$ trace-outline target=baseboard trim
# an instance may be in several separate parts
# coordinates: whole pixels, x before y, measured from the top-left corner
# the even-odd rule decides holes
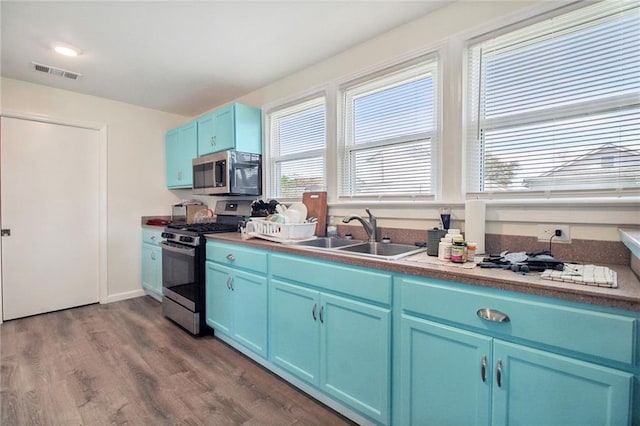
[[[140,290],[137,290],[125,292],[109,295],[107,297],[106,303],[110,303],[119,301],[138,297],[143,296],[147,293],[142,289],[138,289]]]

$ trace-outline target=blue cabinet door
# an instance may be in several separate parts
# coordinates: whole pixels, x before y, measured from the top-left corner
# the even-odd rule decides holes
[[[161,231],[148,228],[142,228],[142,248],[141,253],[142,257],[141,268],[141,277],[142,287],[151,295],[160,301],[162,297],[162,254],[161,247],[157,244],[161,239]]]
[[[151,247],[150,251],[151,267],[152,271],[151,276],[149,283],[150,285],[149,290],[153,292],[159,298],[161,298],[163,293],[162,290],[162,248],[156,245]]]
[[[198,119],[197,155],[200,156],[216,152],[234,149],[240,151],[260,154],[262,150],[261,110],[246,105],[234,103],[212,112]]]
[[[193,186],[192,165],[193,158],[197,157],[197,122],[194,121],[168,132],[166,136],[166,156],[167,188],[190,188]]]
[[[342,297],[321,293],[320,299],[321,305],[319,314],[321,343],[320,369],[320,386],[327,393],[383,424],[388,424],[390,411],[390,374],[391,366],[390,335],[391,331],[390,310]]]
[[[231,282],[232,280],[231,269],[211,262],[206,262],[206,287],[205,291],[206,307],[206,323],[216,331],[231,336],[232,320],[232,301]]]
[[[266,277],[255,274],[238,271],[233,271],[231,287],[233,302],[233,312],[232,337],[242,344],[263,357],[267,358],[267,281]]]
[[[215,135],[215,113],[211,113],[197,119],[198,126],[197,149],[197,155],[200,156],[214,152],[216,144]]]
[[[493,425],[511,425],[516,424],[580,426],[593,425],[628,425],[630,421],[629,414],[631,387],[633,376],[628,373],[503,341],[495,340],[494,347]],[[496,380],[500,373],[500,383]]]
[[[235,108],[233,104],[210,113],[202,117],[197,120],[198,126],[198,156],[231,149],[235,148],[236,141],[235,128]]]
[[[410,316],[403,315],[401,321],[401,354],[400,417],[402,425],[488,425],[490,420],[490,398],[492,379],[491,361],[492,338]]]
[[[159,260],[158,250],[152,244],[142,244],[142,286],[147,290],[157,292],[158,272],[158,258]]]
[[[179,129],[174,129],[167,132],[165,140],[166,171],[166,184],[168,188],[179,186],[181,175],[179,174],[181,167],[180,163],[174,159],[180,155],[181,147],[179,141]]]
[[[262,114],[261,109],[241,104],[234,104],[234,125],[235,149],[242,152],[246,152],[258,154],[262,154]]]
[[[269,296],[269,338],[270,358],[273,363],[302,380],[315,385],[319,384],[319,313],[320,307],[319,292],[295,285],[272,279],[270,283]]]
[[[228,150],[236,148],[235,121],[234,106],[231,105],[216,111],[214,114],[215,128],[214,136],[215,142],[215,152]]]

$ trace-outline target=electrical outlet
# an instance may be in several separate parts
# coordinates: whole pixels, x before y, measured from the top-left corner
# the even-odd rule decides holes
[[[552,243],[558,242],[563,243],[571,243],[570,226],[568,225],[541,224],[540,224],[538,226],[538,241],[542,241],[549,242],[549,241],[553,235]],[[561,236],[555,236],[556,229],[561,231]]]

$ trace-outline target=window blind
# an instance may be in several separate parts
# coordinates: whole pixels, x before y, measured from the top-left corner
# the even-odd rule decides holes
[[[377,196],[432,195],[434,166],[433,145],[435,141],[437,116],[437,58],[428,58],[385,74],[362,79],[356,84],[348,84],[342,87],[343,117],[340,181],[340,196]]]
[[[542,191],[547,194],[557,191],[614,191],[640,189],[640,16],[638,2],[603,1],[470,46],[469,53],[468,136],[468,192],[525,192]]]
[[[303,101],[269,113],[270,123],[269,143],[270,147],[270,196],[290,198],[299,197],[308,187],[325,185],[326,128],[325,111],[325,97],[318,97],[311,100]]]

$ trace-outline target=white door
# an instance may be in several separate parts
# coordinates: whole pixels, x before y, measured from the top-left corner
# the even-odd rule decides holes
[[[1,161],[0,166],[0,223],[4,234],[1,239],[2,249],[2,299],[4,320],[98,302],[99,298],[98,284],[99,280],[99,131],[76,127],[12,118],[2,117],[0,124]]]

